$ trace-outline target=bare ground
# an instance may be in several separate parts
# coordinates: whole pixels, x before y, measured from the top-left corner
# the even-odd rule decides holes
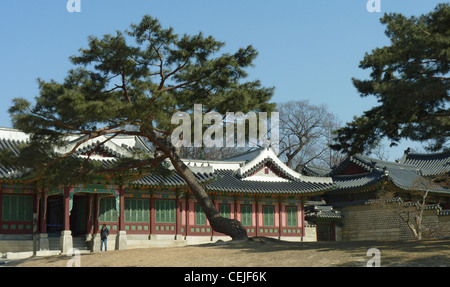
[[[221,267],[330,267],[334,266],[353,267],[364,267],[373,256],[368,256],[367,251],[371,248],[377,248],[380,252],[380,262],[382,267],[398,267],[402,266],[415,267],[450,267],[450,240],[408,241],[395,242],[391,241],[337,242],[289,242],[263,237],[258,237],[243,241],[219,242],[203,245],[179,247],[168,247],[124,250],[82,254],[80,258],[80,266],[85,267]],[[62,255],[49,257],[38,257],[11,262],[5,266],[30,267],[65,267],[69,261],[69,257]]]

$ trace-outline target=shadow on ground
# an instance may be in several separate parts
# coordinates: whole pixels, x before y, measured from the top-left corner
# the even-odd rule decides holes
[[[450,239],[432,240],[388,241],[355,241],[311,242],[291,242],[265,237],[253,237],[245,240],[231,241],[224,242],[220,240],[214,243],[199,245],[198,248],[218,247],[226,249],[239,249],[243,252],[248,253],[263,253],[268,254],[283,251],[315,252],[319,257],[321,254],[325,257],[342,257],[342,263],[332,265],[335,266],[366,266],[367,261],[376,255],[372,253],[368,254],[368,250],[374,248],[379,250],[381,266],[389,267],[410,266],[416,266],[450,267]],[[344,256],[350,259],[346,263]]]
[[[81,267],[138,266],[147,267],[301,267],[365,267],[374,255],[366,253],[369,249],[376,248],[380,253],[380,267],[398,267],[402,266],[421,267],[450,267],[450,240],[396,241],[363,241],[351,242],[347,241],[327,242],[290,242],[264,237],[253,237],[245,240],[235,241],[218,241],[213,243],[180,247],[159,247],[81,254]],[[63,255],[48,257],[38,257],[15,261],[1,266],[56,267],[65,267],[71,258]]]

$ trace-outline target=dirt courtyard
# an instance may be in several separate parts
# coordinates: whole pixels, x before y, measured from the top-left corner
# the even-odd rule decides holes
[[[374,253],[368,254],[368,249],[375,248],[379,250],[380,267],[450,267],[450,240],[434,240],[394,242],[378,241],[350,242],[289,242],[261,237],[257,237],[246,241],[228,242],[218,242],[209,244],[179,247],[161,247],[102,252],[82,254],[79,260],[80,267],[331,267],[335,266],[350,267],[365,267],[368,261],[376,258]],[[47,257],[38,257],[14,261],[2,266],[29,267],[66,267],[71,258],[64,255]]]

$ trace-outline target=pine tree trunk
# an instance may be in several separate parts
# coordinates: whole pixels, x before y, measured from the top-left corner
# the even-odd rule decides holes
[[[209,221],[213,230],[217,232],[225,234],[229,236],[234,240],[244,239],[248,238],[246,230],[238,220],[234,219],[228,219],[221,216],[220,215],[206,191],[189,168],[182,162],[177,153],[171,150],[167,154],[175,169],[185,181],[194,195],[200,205],[201,205],[202,209]]]

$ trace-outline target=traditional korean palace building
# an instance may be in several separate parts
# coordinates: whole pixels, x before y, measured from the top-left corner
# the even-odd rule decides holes
[[[413,239],[412,233],[404,222],[396,215],[391,212],[385,212],[376,205],[380,191],[389,191],[396,195],[392,200],[394,204],[406,206],[412,202],[421,201],[424,194],[428,191],[424,216],[425,236],[431,238],[450,237],[450,190],[447,184],[439,184],[439,175],[450,175],[450,151],[432,154],[422,154],[412,153],[408,148],[400,160],[393,162],[384,161],[361,155],[349,156],[336,167],[330,170],[319,169],[307,166],[303,168],[302,173],[311,176],[332,177],[335,188],[324,192],[321,196],[326,205],[312,207],[311,211],[306,210],[306,216],[308,220],[308,214],[315,215],[311,222],[317,222],[321,217],[322,225],[317,225],[317,234],[318,238],[345,240],[398,240]],[[331,212],[339,212],[341,219],[331,221],[337,216]],[[330,228],[323,229],[327,221]]]
[[[239,220],[247,230],[249,236],[265,236],[294,241],[339,240],[398,240],[410,238],[410,232],[400,223],[398,218],[382,216],[379,210],[371,210],[370,205],[379,190],[388,188],[403,195],[399,200],[412,199],[415,190],[429,190],[428,222],[441,226],[445,236],[450,236],[450,191],[447,187],[431,183],[426,177],[450,173],[450,153],[423,155],[407,152],[399,162],[386,162],[359,155],[349,157],[331,171],[306,166],[300,174],[289,168],[269,149],[264,148],[219,161],[194,160],[190,159],[183,160],[204,187],[222,216]],[[175,172],[167,177],[130,171],[123,173],[121,184],[116,180],[114,174],[107,175],[98,181],[62,186],[44,186],[39,179],[27,178],[13,168],[0,165],[0,253],[36,250],[44,254],[52,251],[66,253],[71,248],[89,251],[100,251],[99,230],[104,223],[109,228],[108,249],[122,249],[154,246],[196,244],[231,239],[223,234],[214,232],[200,206],[180,175]],[[74,156],[83,157],[94,149],[89,158],[107,165],[123,157],[130,157],[133,150],[150,151],[139,137],[119,136],[100,145],[105,139],[99,139],[81,144]],[[18,146],[29,141],[29,135],[14,129],[0,128],[0,149],[8,149],[17,152]],[[83,138],[71,137],[66,150],[70,150]]]
[[[102,181],[64,186],[42,186],[38,180],[25,179],[17,170],[0,165],[0,207],[0,252],[30,250],[35,235],[38,251],[59,249],[64,253],[72,247],[96,251],[100,248],[99,229],[105,223],[111,232],[107,247],[120,249],[158,245],[189,244],[215,241],[221,238],[225,240],[231,238],[213,231],[200,206],[182,178],[176,173],[168,177],[130,172],[125,183],[119,185],[115,183],[113,176]],[[331,177],[306,176],[292,170],[279,160],[272,150],[264,148],[235,157],[220,161],[184,160],[187,165],[206,189],[222,216],[239,220],[247,230],[249,236],[268,236],[288,240],[316,240],[315,229],[310,235],[305,216],[305,204],[308,199],[335,188]],[[111,139],[98,148],[103,139],[80,144],[75,155],[84,158],[86,153],[95,148],[95,154],[90,156],[90,160],[98,160],[106,165],[118,158],[130,156],[130,152],[136,149],[148,151],[146,146],[139,137],[124,136]],[[18,145],[26,143],[30,136],[17,130],[0,128],[0,148],[16,152]],[[69,138],[67,150],[71,150],[82,138]]]

